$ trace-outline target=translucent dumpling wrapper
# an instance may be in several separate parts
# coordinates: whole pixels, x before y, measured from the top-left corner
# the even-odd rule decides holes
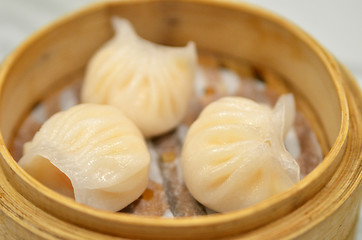
[[[173,47],[156,44],[141,38],[136,34],[129,21],[114,17],[112,20],[115,36],[97,51],[88,64],[84,83],[82,88],[81,97],[83,102],[109,104],[117,107],[136,124],[146,137],[152,137],[168,131],[181,122],[185,115],[193,92],[193,84],[197,61],[197,56],[194,43],[190,42],[184,47]]]
[[[184,143],[182,154],[182,167],[185,184],[194,198],[209,208],[219,212],[225,212],[244,208],[250,206],[288,189],[300,180],[299,165],[286,149],[283,140],[288,130],[293,125],[295,114],[295,107],[293,95],[289,94],[281,96],[273,109],[265,105],[259,104],[251,100],[239,97],[225,97],[210,104],[203,110],[199,117],[191,126]]]
[[[24,145],[24,155],[19,161],[19,165],[25,169],[28,173],[45,185],[65,195],[72,196],[74,190],[74,197],[77,202],[85,204],[95,208],[112,211],[118,211],[137,199],[144,191],[148,183],[148,177],[150,158],[144,138],[136,126],[115,107],[95,104],[80,104],[62,112],[57,113],[47,120],[31,141]]]

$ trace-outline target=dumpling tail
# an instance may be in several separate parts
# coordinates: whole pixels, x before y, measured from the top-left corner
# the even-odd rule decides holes
[[[293,158],[289,152],[285,150],[285,151],[281,154],[280,161],[282,167],[287,173],[290,179],[293,183],[294,184],[300,181],[300,169],[299,165],[295,159]]]
[[[289,130],[293,125],[295,118],[296,113],[295,108],[295,102],[293,94],[287,94],[280,96],[274,108],[275,119],[275,123],[280,126],[277,126],[280,130],[282,138],[284,139],[286,135]]]
[[[120,18],[115,16],[111,18],[111,22],[114,30],[116,34],[115,36],[118,37],[125,37],[134,39],[138,39],[138,36],[133,27],[130,21],[126,20],[127,19]]]
[[[186,46],[185,48],[187,49],[188,55],[189,53],[192,57],[193,56],[194,59],[193,59],[195,63],[197,59],[197,56],[196,51],[197,53],[196,45],[193,41],[189,41]]]

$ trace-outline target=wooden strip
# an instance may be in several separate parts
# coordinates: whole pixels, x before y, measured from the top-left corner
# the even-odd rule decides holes
[[[204,207],[197,202],[191,195],[188,191],[183,181],[182,172],[180,162],[181,149],[182,143],[177,136],[177,132],[175,131],[171,133],[161,137],[154,140],[155,143],[158,147],[159,159],[159,163],[164,182],[164,186],[170,208],[172,214],[176,217],[193,216],[206,214]]]

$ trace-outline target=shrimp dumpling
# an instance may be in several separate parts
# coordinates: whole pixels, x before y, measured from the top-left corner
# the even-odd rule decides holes
[[[213,210],[220,212],[236,210],[255,204],[272,196],[286,190],[299,181],[299,165],[285,148],[283,139],[294,121],[295,109],[293,96],[289,94],[281,96],[273,109],[265,105],[259,104],[251,100],[239,97],[226,97],[209,104],[202,112],[197,120],[192,124],[186,137],[182,153],[182,167],[185,184],[196,200]]]
[[[74,190],[74,197],[77,202],[85,204],[95,208],[112,211],[118,211],[137,199],[144,191],[148,183],[148,174],[150,162],[150,158],[144,138],[136,126],[115,107],[95,104],[79,104],[67,110],[55,114],[44,123],[32,140],[24,145],[24,155],[19,161],[19,165],[33,177],[52,189],[71,197]]]
[[[137,125],[145,137],[152,137],[161,134],[170,130],[180,123],[184,117],[192,95],[194,78],[197,61],[197,56],[194,43],[190,42],[184,47],[174,47],[155,44],[139,37],[127,20],[114,17],[112,21],[115,32],[115,36],[97,51],[88,64],[81,94],[81,98],[83,102],[106,104],[112,105],[118,108]]]

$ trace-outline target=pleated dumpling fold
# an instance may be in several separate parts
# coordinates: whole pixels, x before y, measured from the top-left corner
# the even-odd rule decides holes
[[[112,20],[115,36],[98,50],[93,56],[88,65],[81,95],[82,102],[109,104],[118,108],[137,125],[145,137],[153,137],[169,131],[182,121],[186,113],[192,94],[194,83],[194,78],[197,62],[197,56],[194,43],[190,42],[184,47],[175,47],[160,45],[141,38],[136,33],[128,20],[115,17]]]
[[[250,206],[286,190],[299,181],[299,165],[284,146],[284,137],[294,122],[295,110],[293,95],[289,94],[281,96],[273,109],[265,105],[257,103],[251,100],[239,97],[226,97],[212,103],[205,108],[199,117],[191,126],[184,143],[182,154],[182,168],[185,183],[192,195],[200,202],[211,209],[220,212],[236,210]]]
[[[112,211],[118,211],[137,199],[144,191],[148,183],[148,174],[150,162],[150,158],[144,138],[136,126],[115,107],[95,104],[80,104],[69,109],[55,114],[45,122],[30,142],[24,144],[24,155],[19,161],[19,165],[25,169],[28,173],[45,185],[61,193],[72,196],[74,190],[74,197],[76,201],[95,208]]]

